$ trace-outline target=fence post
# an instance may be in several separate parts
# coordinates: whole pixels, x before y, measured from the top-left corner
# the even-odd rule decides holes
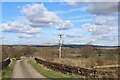
[[[94,76],[94,80],[96,78],[96,74],[97,70],[95,68],[93,71]]]

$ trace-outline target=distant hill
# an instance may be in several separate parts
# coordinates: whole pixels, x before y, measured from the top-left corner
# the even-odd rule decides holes
[[[68,43],[64,43],[63,42],[62,47],[68,47],[75,48],[79,48],[85,46],[100,47],[119,47],[117,46],[104,46],[98,45],[86,44],[82,45],[84,44],[74,44]],[[46,43],[48,44],[36,45],[28,45],[26,46],[39,47],[59,47],[59,44],[57,43]]]
[[[44,45],[52,46],[55,45],[59,45],[59,43],[47,43],[45,44],[41,44]],[[73,44],[67,43],[63,43],[63,45],[75,45]]]
[[[75,44],[67,43],[63,43],[62,47],[68,47],[75,48],[79,48],[85,46],[99,47],[119,47],[117,46],[105,46],[97,45],[87,44],[81,45],[83,44]],[[59,44],[57,43],[48,43],[39,45],[27,44],[23,44],[9,45],[5,45],[8,46],[25,46],[38,47],[59,47]]]

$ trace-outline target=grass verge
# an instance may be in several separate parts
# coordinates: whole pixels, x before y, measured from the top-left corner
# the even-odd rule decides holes
[[[37,63],[33,60],[29,60],[28,63],[32,65],[38,72],[45,76],[49,78],[55,79],[56,77],[56,79],[61,78],[63,79],[61,80],[68,78],[84,78],[86,77],[74,74],[66,74],[52,70],[53,69],[49,69],[45,67],[40,64]]]
[[[3,71],[2,80],[6,80],[7,78],[11,78],[12,76],[13,69],[16,62],[17,61],[12,61],[12,63],[10,65],[3,69]]]

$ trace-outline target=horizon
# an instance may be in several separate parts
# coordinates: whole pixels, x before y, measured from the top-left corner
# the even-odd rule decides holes
[[[59,41],[59,36],[58,36],[61,32],[63,35],[63,39],[64,43],[77,44],[91,44],[95,45],[112,46],[118,46],[118,13],[117,11],[118,7],[116,7],[116,2],[111,2],[113,3],[108,2],[107,5],[103,2],[97,2],[96,4],[92,3],[82,2],[55,2],[15,2],[7,3],[3,2],[2,5],[2,27],[0,27],[0,31],[2,32],[0,39],[1,39],[1,44],[12,44],[10,45],[19,44],[36,44],[34,45],[49,43],[58,43]],[[111,8],[109,7],[113,7],[113,9]]]
[[[39,45],[44,46],[52,46],[55,44],[54,43],[46,43],[44,44],[0,44],[1,45],[18,45],[22,46],[23,45],[36,45],[41,46]],[[92,46],[101,46],[106,47],[104,46],[111,47],[120,47],[120,45],[105,45],[93,44],[89,44]],[[71,44],[73,43],[69,44],[65,44],[65,43],[62,45],[90,45],[88,44]],[[58,46],[59,44],[56,43]],[[53,45],[49,45],[50,44],[53,44]],[[45,44],[49,44],[47,45]]]

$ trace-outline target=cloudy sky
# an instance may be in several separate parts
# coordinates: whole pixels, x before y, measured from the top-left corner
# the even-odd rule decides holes
[[[63,39],[64,43],[86,44],[89,43],[97,45],[110,45],[108,46],[114,45],[118,45],[118,3],[108,2],[100,2],[96,3],[90,2],[63,2],[3,2],[2,5],[2,24],[0,24],[1,25],[0,30],[2,33],[0,37],[1,40],[2,38],[2,44],[35,44],[54,43],[58,43],[59,37],[59,33],[63,34]]]

